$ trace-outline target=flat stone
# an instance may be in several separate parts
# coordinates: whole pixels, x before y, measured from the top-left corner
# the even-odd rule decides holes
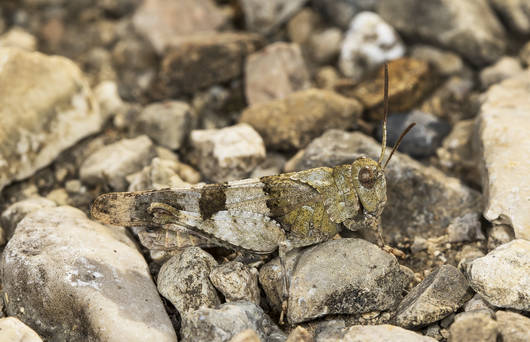
[[[496,342],[498,333],[498,324],[492,317],[491,313],[487,310],[476,310],[474,311],[466,312],[456,315],[455,320],[451,325],[449,330],[450,332],[450,340],[456,342]]]
[[[330,314],[359,314],[369,312],[390,310],[395,308],[401,299],[401,295],[405,285],[405,276],[401,270],[395,257],[385,252],[375,245],[361,239],[341,239],[328,241],[305,250],[300,253],[290,253],[286,265],[290,282],[287,318],[290,323],[299,323]],[[277,311],[281,303],[280,299],[283,283],[283,276],[278,257],[261,268],[260,273],[260,280],[269,301]]]
[[[382,325],[355,325],[347,328],[326,330],[317,335],[316,341],[321,342],[372,342],[376,341],[387,342],[433,342],[437,341],[436,339],[416,333],[393,325],[384,324]]]
[[[251,329],[256,332],[261,341],[272,342],[283,342],[286,338],[285,334],[281,331],[263,311],[260,307],[252,303],[241,301],[223,304],[217,308],[201,308],[197,310],[189,312],[182,317],[181,337],[183,342],[217,342],[228,341],[239,333],[245,330]]]
[[[298,44],[291,44],[283,42],[278,42],[267,46],[263,49],[248,56],[245,69],[245,90],[248,104],[251,105],[276,99],[281,99],[294,92],[309,88],[310,86],[309,74],[304,61],[301,50]]]
[[[354,17],[347,32],[343,41],[338,65],[343,74],[351,79],[355,82],[359,82],[367,74],[374,71],[383,63],[387,61],[403,57],[405,51],[405,47],[401,39],[396,31],[375,13],[371,12],[361,12]]]
[[[467,281],[462,273],[452,265],[444,265],[431,273],[419,284],[415,288],[411,290],[399,305],[395,319],[396,324],[405,328],[415,328],[425,326],[435,322],[454,312],[462,306],[472,295]]]
[[[80,177],[83,182],[90,185],[107,184],[117,191],[123,191],[127,189],[128,184],[126,176],[142,169],[145,165],[149,164],[155,153],[153,144],[147,136],[143,135],[132,139],[123,139],[117,142],[104,147],[91,154],[83,163],[80,168]]]
[[[81,341],[94,340],[117,341],[142,341],[153,339],[160,341],[176,341],[176,336],[153,282],[146,262],[124,230],[116,227],[110,228],[90,220],[79,209],[66,207],[44,208],[28,215],[20,222],[15,233],[2,253],[1,269],[3,276],[2,282],[5,298],[10,298],[5,308],[8,314],[19,318],[31,326],[46,340],[61,341]],[[45,292],[47,300],[42,300]]]
[[[481,198],[480,194],[464,185],[458,179],[447,176],[434,167],[426,167],[400,152],[396,152],[385,170],[387,185],[387,203],[382,215],[383,234],[386,242],[399,241],[405,237],[412,239],[418,235],[424,238],[438,237],[446,234],[447,226],[457,218],[462,217],[469,213],[481,212]],[[381,146],[373,139],[359,132],[349,133],[337,130],[329,130],[310,144],[303,151],[286,171],[298,171],[315,167],[326,166],[334,166],[350,163],[362,155],[366,155],[377,161],[381,151]]]
[[[482,88],[483,89],[488,89],[492,85],[500,82],[504,80],[518,75],[522,73],[523,69],[518,58],[506,56],[500,59],[494,64],[485,68],[481,71],[479,76]]]
[[[505,24],[512,30],[520,34],[525,35],[530,34],[530,2],[523,0],[490,0],[489,2],[493,8],[500,16],[504,21]]]
[[[530,311],[530,264],[530,241],[521,239],[517,239],[498,247],[483,257],[473,260],[465,265],[466,270],[466,274],[470,282],[471,287],[485,299],[489,303],[497,307],[517,309],[518,310]]]
[[[292,94],[282,100],[277,100],[255,105],[248,108],[241,115],[240,122],[247,123],[254,127],[263,138],[268,148],[280,150],[297,150],[305,146],[314,138],[322,134],[326,129],[335,128],[351,128],[357,126],[357,121],[362,112],[362,106],[358,101],[346,98],[330,91],[315,89],[310,89]]]
[[[514,229],[516,238],[530,239],[530,187],[529,175],[527,171],[530,170],[530,159],[522,158],[530,149],[530,137],[528,133],[530,122],[530,72],[525,72],[517,77],[506,80],[490,88],[484,97],[476,123],[476,138],[474,142],[479,148],[479,155],[482,161],[482,187],[484,191],[486,203],[483,214],[486,219],[496,224],[510,224]]]
[[[209,276],[212,283],[224,296],[227,302],[241,301],[241,300],[250,302],[260,305],[260,290],[258,286],[258,273],[256,269],[248,266],[240,262],[232,261],[216,267],[212,270]]]
[[[220,300],[214,287],[210,281],[208,276],[217,263],[213,257],[196,246],[184,249],[181,253],[174,256],[162,265],[158,275],[158,289],[160,293],[174,305],[181,315],[184,315],[190,311],[196,310],[202,307],[215,307],[220,304]]]
[[[313,0],[312,5],[329,20],[334,24],[344,29],[348,28],[353,17],[357,14],[363,11],[374,11],[377,0],[337,0],[333,1],[323,0]]]
[[[25,324],[15,317],[8,317],[4,318],[0,318],[0,341],[19,342],[42,342],[42,340],[37,333]]]
[[[377,4],[377,13],[404,36],[419,38],[424,41],[450,49],[460,54],[475,65],[480,66],[494,62],[503,55],[506,49],[506,35],[502,25],[490,7],[487,0],[472,1],[442,0],[426,2],[422,0],[407,0],[398,2],[391,0],[380,0]]]
[[[174,97],[183,93],[189,94],[206,87],[229,81],[242,75],[244,70],[244,63],[246,56],[257,50],[261,44],[261,39],[258,35],[243,33],[228,33],[197,34],[191,35],[183,42],[167,50],[160,65],[159,80],[163,95]]]
[[[248,30],[259,33],[266,34],[276,29],[293,15],[300,10],[307,1],[308,0],[270,0],[266,1],[258,0],[242,0],[240,5],[245,18],[245,24]]]
[[[227,19],[224,15],[222,10],[217,6],[213,0],[145,0],[142,4],[136,11],[133,17],[133,24],[135,29],[147,38],[159,54],[163,53],[166,47],[173,45],[177,45],[188,36],[200,32],[213,32],[223,25]]]
[[[100,130],[102,123],[98,105],[82,72],[74,63],[65,58],[56,56],[50,57],[37,52],[33,53],[13,48],[0,48],[2,59],[0,70],[0,148],[0,190],[12,181],[21,180],[30,176],[39,169],[51,163],[61,152],[70,147],[83,138]]]
[[[0,223],[4,230],[6,239],[9,240],[13,234],[19,222],[27,215],[42,208],[52,207],[56,206],[55,202],[45,198],[38,196],[34,196],[24,200],[16,202],[11,205],[5,210],[2,213],[0,217]]]
[[[529,340],[530,336],[530,318],[529,318],[517,313],[508,311],[502,311],[498,310],[495,314],[498,325],[498,329],[503,342],[524,342]]]
[[[247,124],[238,124],[238,125],[227,127],[221,129],[195,130],[191,132],[190,139],[191,150],[188,158],[199,170],[206,178],[219,183],[230,180],[235,180],[245,178],[249,175],[251,171],[265,159],[265,148],[263,140],[260,136],[252,127]]]

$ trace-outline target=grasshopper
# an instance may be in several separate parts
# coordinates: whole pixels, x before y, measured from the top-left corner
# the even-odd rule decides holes
[[[179,247],[178,240],[189,236],[198,245],[217,245],[258,254],[270,254],[278,250],[283,273],[283,299],[280,323],[286,313],[289,287],[285,266],[286,255],[288,251],[326,241],[334,237],[343,226],[353,231],[368,227],[377,231],[380,246],[385,247],[382,236],[380,218],[386,202],[386,182],[384,169],[403,138],[414,124],[410,125],[400,136],[384,165],[382,164],[385,153],[388,109],[388,67],[385,63],[383,140],[381,153],[378,162],[366,157],[360,157],[350,164],[333,167],[320,167],[303,171],[216,184],[201,185],[188,188],[170,188],[160,190],[103,194],[96,199],[91,209],[92,216],[101,222],[122,226],[151,226],[160,227],[173,236],[164,243],[164,247]],[[158,234],[140,237],[148,244],[156,245]],[[169,241],[178,242],[173,246],[168,245]]]

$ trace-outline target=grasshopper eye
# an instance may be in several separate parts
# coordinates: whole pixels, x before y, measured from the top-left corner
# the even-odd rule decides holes
[[[359,172],[358,177],[360,184],[366,188],[370,189],[374,187],[376,179],[374,173],[370,168],[365,166],[361,168]]]
[[[382,210],[386,202],[386,180],[381,166],[375,161],[365,157],[361,157],[353,162],[351,171],[352,181],[357,195],[365,211],[374,214],[379,214]]]

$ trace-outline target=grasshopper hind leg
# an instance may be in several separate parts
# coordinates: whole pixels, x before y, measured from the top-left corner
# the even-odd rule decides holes
[[[285,240],[281,242],[280,241],[278,250],[280,263],[282,272],[282,278],[281,309],[279,323],[283,325],[284,323],[285,316],[287,313],[289,296],[290,282],[289,276],[287,273],[287,269],[286,265],[287,255],[288,252],[293,249],[292,244],[287,240]]]

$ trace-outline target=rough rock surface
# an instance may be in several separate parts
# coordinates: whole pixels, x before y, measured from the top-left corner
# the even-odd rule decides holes
[[[416,37],[436,45],[440,45],[453,50],[464,56],[472,63],[476,65],[482,65],[491,63],[497,60],[506,50],[506,36],[502,25],[495,15],[487,0],[468,1],[452,0],[438,0],[434,1],[412,0],[397,1],[391,0],[379,0],[377,6],[377,12],[400,33],[408,37]]]
[[[498,329],[503,342],[524,342],[530,340],[530,318],[529,318],[517,313],[508,311],[502,311],[498,310],[495,314],[498,325]]]
[[[142,341],[153,339],[160,341],[176,341],[176,335],[165,311],[144,259],[123,229],[110,228],[89,220],[81,210],[70,207],[43,208],[26,216],[19,224],[16,231],[3,252],[1,266],[4,297],[9,298],[6,307],[7,313],[19,318],[31,326],[45,339],[56,341],[79,341],[94,340],[117,341]]]
[[[209,276],[213,284],[224,296],[227,302],[241,301],[241,300],[250,302],[260,305],[260,290],[258,286],[258,273],[256,269],[248,266],[240,262],[232,261],[213,268]]]
[[[487,301],[494,306],[519,310],[530,311],[530,241],[521,239],[517,239],[500,246],[483,257],[474,260],[466,265],[466,274],[470,282],[471,287]]]
[[[358,314],[376,311],[384,311],[394,309],[401,298],[401,294],[405,285],[405,276],[402,272],[395,257],[383,251],[379,247],[361,239],[341,239],[329,241],[305,250],[298,254],[294,253],[289,254],[289,259],[286,265],[290,281],[287,317],[290,323],[298,323],[329,314]],[[263,266],[260,272],[260,281],[271,303],[277,310],[284,280],[278,258]]]
[[[241,0],[241,7],[245,17],[245,23],[247,28],[252,31],[264,34],[271,32],[297,12],[308,0],[291,0],[287,1],[283,0],[270,0],[266,1],[258,0]]]
[[[491,313],[487,310],[476,310],[458,314],[450,327],[450,341],[455,342],[497,342],[498,324],[493,318]]]
[[[6,234],[5,238],[8,239],[12,236],[18,223],[27,215],[42,208],[49,207],[54,207],[56,206],[55,202],[45,198],[38,196],[34,196],[29,198],[15,203],[9,206],[2,214],[0,218],[0,223],[4,230]]]
[[[330,91],[315,89],[307,89],[290,95],[282,100],[277,100],[255,105],[248,108],[243,112],[240,121],[252,125],[260,134],[269,148],[280,150],[289,150],[301,148],[308,144],[310,140],[322,134],[326,129],[335,128],[351,128],[357,126],[357,121],[362,111],[362,106],[358,101],[346,98]]]
[[[0,318],[0,341],[13,342],[43,342],[36,332],[22,322],[18,318],[12,317]]]
[[[15,180],[20,180],[31,175],[37,170],[49,164],[64,150],[70,147],[83,138],[98,131],[102,124],[98,105],[80,69],[70,60],[56,56],[50,57],[37,52],[33,53],[13,48],[0,48],[2,58],[0,69],[0,127],[0,190],[7,184]]]
[[[391,325],[386,324],[384,325],[357,325],[346,328],[325,330],[319,333],[316,338],[317,342],[391,342],[435,342],[436,339],[427,336],[423,336],[415,332]]]
[[[506,80],[490,88],[485,95],[476,124],[477,133],[475,142],[479,147],[479,154],[482,160],[482,185],[485,193],[486,205],[483,213],[485,218],[494,223],[503,223],[511,225],[514,229],[516,238],[530,239],[530,182],[528,182],[528,170],[530,170],[530,160],[524,157],[530,150],[530,138],[528,131],[530,123],[530,73],[528,71],[516,77]]]

